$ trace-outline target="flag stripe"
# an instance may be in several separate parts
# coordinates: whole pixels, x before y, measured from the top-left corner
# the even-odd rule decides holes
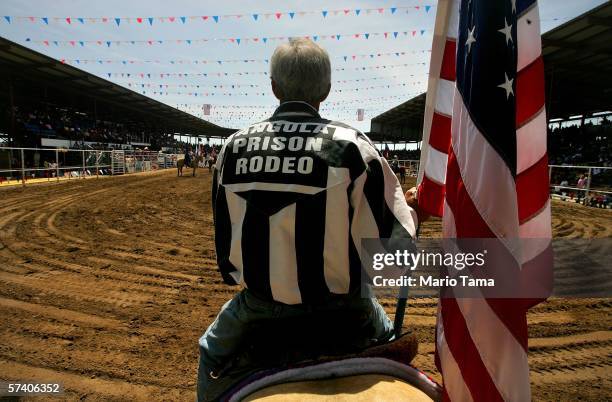
[[[539,134],[546,132],[547,128],[546,116],[546,112],[543,107],[534,117],[521,127],[517,129],[517,174],[521,174],[525,170],[540,160],[546,153],[547,140],[545,136]]]
[[[429,152],[429,156],[425,170],[426,175],[432,180],[436,182],[441,184],[445,183],[446,177],[445,165],[448,157],[446,153],[440,152],[433,148],[431,148]]]
[[[452,116],[453,100],[453,96],[455,89],[455,82],[443,79],[439,79],[438,83],[437,96],[435,106],[435,111],[441,114],[448,116]]]
[[[451,123],[452,121],[450,117],[442,115],[438,113],[434,112],[432,120],[431,132],[430,134],[429,145],[440,152],[447,153],[450,144],[451,134]]]
[[[419,199],[419,206],[426,212],[435,216],[442,216],[443,212],[444,198],[444,186],[435,182],[428,178],[425,173],[418,189]]]
[[[529,11],[524,14],[518,19],[517,28],[517,45],[520,49],[517,61],[517,71],[521,70],[531,63],[541,55],[540,18],[539,17],[538,7],[532,7]]]
[[[549,195],[549,190],[548,186],[549,180],[548,156],[545,154],[539,161],[516,177],[516,186],[517,196],[519,200],[518,206],[519,216],[519,222],[522,223],[538,213],[544,207],[548,201]]]
[[[539,57],[532,63],[518,73],[516,85],[516,119],[517,127],[522,126],[528,120],[542,109],[545,102],[544,69],[543,59]]]
[[[451,400],[446,390],[448,389],[452,395],[465,395],[464,402],[471,402],[472,399],[463,378],[461,369],[454,358],[448,346],[440,314],[440,309],[438,309],[438,313],[436,331],[436,343],[441,346],[435,352],[441,356],[438,360],[438,362],[443,361],[445,366],[438,367],[440,371],[445,379],[445,383],[443,400]]]
[[[455,81],[456,77],[456,41],[453,39],[447,39],[445,45],[441,68],[440,74],[440,78],[450,81]]]

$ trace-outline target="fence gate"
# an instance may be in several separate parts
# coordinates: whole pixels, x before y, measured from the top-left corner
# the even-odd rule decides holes
[[[113,175],[120,175],[125,174],[125,152],[122,150],[114,150],[116,151],[112,151],[112,156],[111,160],[112,172]]]

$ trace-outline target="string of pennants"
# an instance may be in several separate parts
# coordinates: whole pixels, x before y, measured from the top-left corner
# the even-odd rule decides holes
[[[269,63],[269,59],[237,59],[215,60],[180,59],[162,60],[143,60],[131,59],[127,60],[121,59],[60,59],[61,63],[70,64],[121,64],[125,65],[142,64],[217,64],[221,65],[225,63]],[[431,49],[420,50],[393,52],[365,54],[347,55],[337,57],[335,58],[346,62],[358,59],[369,59],[392,56],[399,57],[417,54],[427,54],[431,53]]]
[[[185,88],[183,89],[194,88],[198,89],[207,88],[221,89],[250,88],[256,88],[261,86],[257,84],[212,84],[208,85],[200,84],[189,84],[161,83],[141,82],[129,81],[123,82],[119,81],[118,84],[132,88],[134,87],[147,88],[157,88],[161,89],[168,88]],[[379,77],[375,77],[362,79],[346,80],[341,80],[333,81],[333,83],[343,83],[363,81],[386,79],[404,78],[407,76],[403,75],[404,76]],[[422,83],[424,81],[415,81],[410,84],[414,85],[418,83]],[[390,84],[377,86],[380,87],[387,87],[394,84]]]
[[[9,23],[41,23],[45,25],[52,23],[61,23],[69,25],[78,24],[84,25],[97,23],[112,24],[118,27],[122,24],[134,24],[146,26],[152,26],[156,23],[179,23],[183,24],[196,22],[203,23],[217,23],[227,20],[239,20],[250,19],[255,22],[265,20],[280,20],[287,17],[291,20],[309,15],[316,15],[326,18],[330,16],[354,16],[389,13],[394,15],[399,12],[408,13],[421,10],[428,14],[434,5],[415,5],[413,6],[389,7],[332,9],[312,11],[264,12],[245,14],[196,15],[182,16],[158,16],[136,17],[93,17],[55,16],[51,17],[43,16],[4,16],[4,22]]]
[[[138,73],[112,72],[104,73],[109,78],[116,77],[129,78],[131,77],[150,78],[159,76],[161,78],[175,77],[182,78],[207,77],[218,77],[234,75],[268,75],[268,71],[245,71],[243,72],[217,72],[197,73],[175,72],[149,73],[142,72]],[[420,63],[411,63],[395,64],[379,65],[365,66],[346,68],[336,68],[332,71],[354,71],[379,70],[410,67],[420,65],[425,66],[428,64],[424,62]]]
[[[417,91],[415,92],[409,92],[405,94],[379,97],[365,98],[360,97],[355,99],[350,99],[339,101],[326,101],[325,103],[326,107],[337,106],[343,106],[349,104],[363,104],[369,102],[380,102],[400,100],[405,100],[411,97],[422,93],[422,91]],[[277,105],[214,105],[212,106],[216,108],[245,108],[260,109],[275,108],[279,106]],[[190,104],[186,103],[180,103],[175,105],[178,108],[183,107],[187,107],[190,105],[198,105],[203,108],[204,103],[194,103]],[[323,107],[322,110],[326,110]]]
[[[215,92],[199,93],[195,92],[189,93],[179,91],[175,92],[144,91],[140,91],[141,94],[146,95],[161,96],[176,95],[201,96],[228,96],[232,97],[241,96],[267,96],[271,94],[269,92],[253,93],[254,92],[249,93]],[[343,101],[341,102],[326,102],[329,104],[343,104],[347,101]],[[365,103],[371,99],[362,99]],[[359,100],[355,100],[354,102],[359,102]]]
[[[26,37],[25,42],[29,42],[46,46],[61,46],[84,47],[87,45],[94,45],[111,47],[111,45],[147,45],[180,44],[189,45],[200,44],[214,41],[239,45],[243,43],[265,44],[272,41],[285,41],[291,38],[300,37],[310,39],[314,41],[325,40],[333,40],[338,41],[342,39],[362,39],[367,40],[371,38],[397,39],[399,37],[411,37],[422,36],[427,32],[432,31],[429,29],[415,29],[406,31],[378,32],[364,32],[348,34],[314,35],[292,36],[256,37],[242,38],[235,37],[227,38],[211,38],[189,39],[169,39],[163,40],[159,39],[139,40],[54,40],[47,39],[41,40],[34,40]]]
[[[270,95],[270,91],[260,92],[199,92],[195,91],[191,92],[179,91],[162,91],[154,90],[152,91],[142,90],[145,86],[145,84],[141,84],[139,90],[141,94],[145,95],[149,94],[158,95],[176,95],[201,96],[265,96]],[[335,89],[330,90],[333,93],[355,92],[386,88],[387,89],[405,87],[419,85],[423,85],[424,81],[415,81],[409,83],[391,84],[375,86],[355,88]],[[133,88],[131,84],[128,84],[128,87]]]

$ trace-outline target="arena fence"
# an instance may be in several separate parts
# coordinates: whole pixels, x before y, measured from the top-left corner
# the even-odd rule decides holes
[[[53,149],[45,148],[24,148],[0,147],[0,185],[20,183],[35,183],[124,174],[150,171],[175,167],[178,155],[148,151],[68,149],[58,148]]]
[[[580,202],[586,205],[601,207],[606,207],[612,204],[612,167],[594,166],[549,165],[549,178],[552,198],[560,199],[566,201]],[[400,160],[399,165],[405,167],[407,176],[418,177],[419,164],[419,160]],[[578,181],[581,177],[585,178],[579,187]]]

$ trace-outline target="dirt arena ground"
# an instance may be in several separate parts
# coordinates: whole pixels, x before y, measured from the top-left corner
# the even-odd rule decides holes
[[[69,400],[193,400],[198,357],[197,340],[220,308],[238,289],[224,285],[216,271],[210,198],[210,175],[202,170],[198,177],[176,177],[175,171],[0,190],[0,379],[63,381]],[[534,308],[529,314],[530,332],[529,356],[534,399],[545,401],[609,400],[612,395],[612,331],[610,318],[612,303],[610,299],[551,300]],[[553,224],[555,237],[612,237],[612,211],[587,208],[569,203],[553,202]],[[413,364],[439,379],[433,360],[433,331],[436,307],[436,299],[411,300],[405,326],[420,339],[419,353]],[[435,220],[427,223],[422,232],[423,236],[438,236],[441,224]],[[385,301],[387,312],[393,313],[394,302]]]

